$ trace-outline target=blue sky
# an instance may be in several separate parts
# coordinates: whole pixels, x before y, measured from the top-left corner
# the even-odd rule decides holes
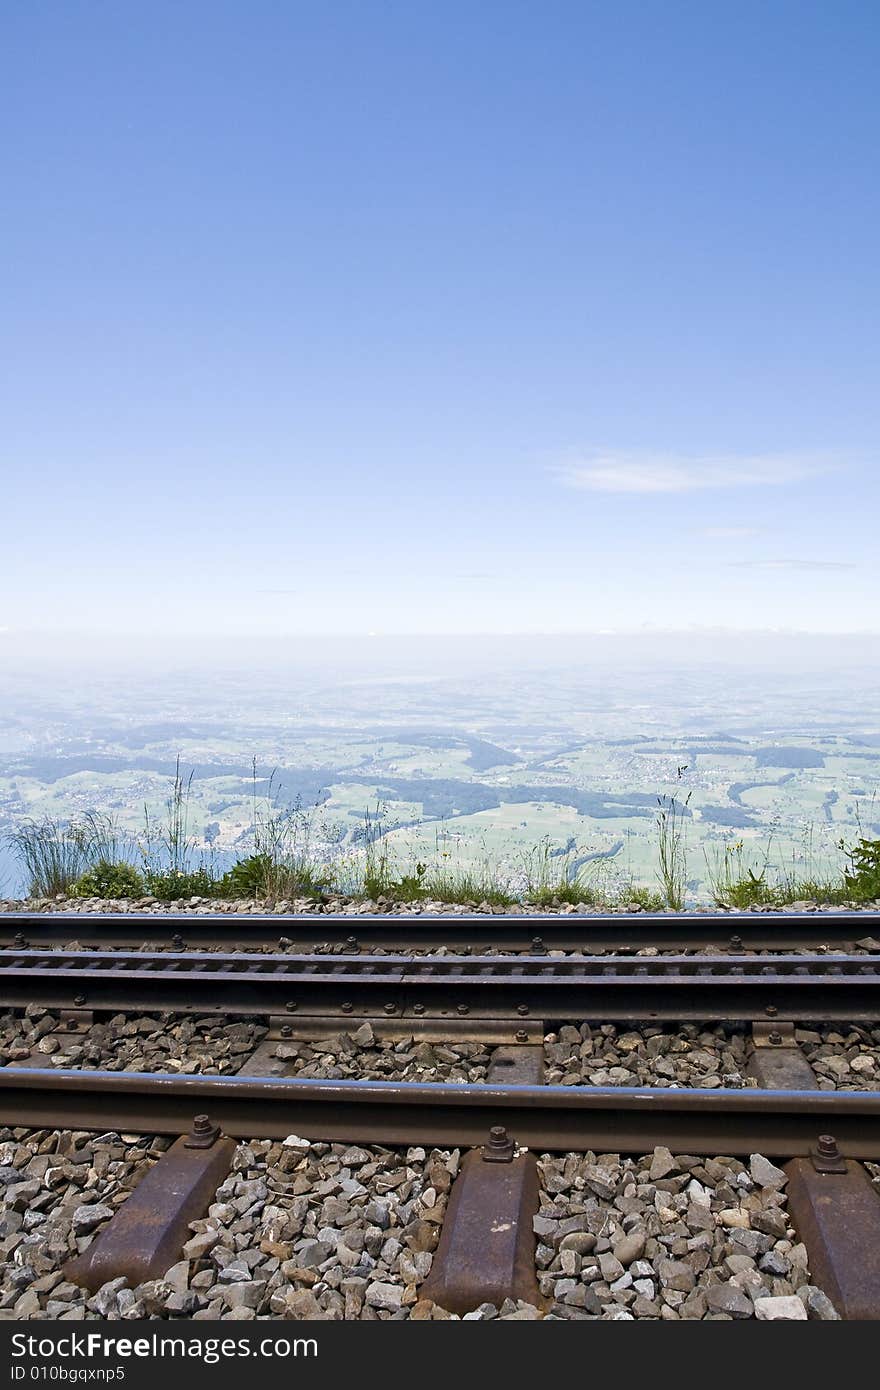
[[[867,2],[664,0],[298,3],[266,0],[131,4],[46,0],[0,12],[3,216],[0,227],[2,297],[0,629],[150,633],[519,633],[713,626],[876,632],[877,615],[879,7]]]

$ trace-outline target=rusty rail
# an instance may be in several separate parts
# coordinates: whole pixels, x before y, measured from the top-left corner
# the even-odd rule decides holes
[[[22,1007],[35,1002],[54,1008],[169,1010],[187,1013],[294,1015],[354,1020],[360,1017],[467,1020],[528,1019],[755,1019],[763,1016],[818,1020],[874,1020],[880,1017],[880,960],[867,956],[667,956],[647,958],[506,957],[316,956],[229,954],[19,951],[0,953],[0,993],[7,1006]]]
[[[864,911],[799,913],[765,912],[660,913],[567,915],[551,914],[346,914],[202,913],[190,911],[138,913],[0,912],[0,946],[39,947],[76,941],[91,946],[221,947],[248,946],[311,949],[319,946],[410,951],[451,948],[459,951],[497,949],[507,952],[562,949],[590,952],[633,950],[649,947],[666,950],[733,950],[850,949],[861,939],[880,934],[880,913]]]
[[[0,1068],[0,1125],[179,1134],[190,1128],[194,1114],[205,1113],[231,1137],[282,1138],[293,1132],[322,1140],[402,1145],[473,1146],[484,1142],[493,1126],[503,1126],[522,1144],[539,1150],[644,1152],[661,1143],[678,1152],[705,1154],[758,1152],[788,1158],[809,1155],[820,1134],[834,1133],[845,1156],[858,1159],[880,1159],[880,1092],[781,1092],[755,1089],[721,1090],[467,1085],[273,1079]]]

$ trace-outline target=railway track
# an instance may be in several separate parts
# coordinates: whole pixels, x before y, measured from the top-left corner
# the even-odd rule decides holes
[[[779,1157],[808,1156],[820,1133],[831,1130],[848,1157],[869,1159],[880,1156],[880,1092],[661,1089],[651,1088],[417,1084],[413,1083],[123,1074],[115,1072],[0,1068],[0,1123],[177,1135],[187,1131],[196,1113],[205,1112],[228,1136],[283,1138],[292,1132],[320,1136],[325,1140],[393,1146],[422,1145],[456,1147],[485,1144],[493,1127],[502,1126],[522,1144],[538,1150],[640,1152],[664,1144],[676,1151],[701,1154],[762,1152]]]
[[[8,1008],[47,1007],[61,1033],[85,1027],[94,1012],[170,1012],[222,1019],[223,1016],[267,1015],[270,1032],[235,1077],[72,1070],[34,1061],[0,1067],[0,1122],[10,1135],[55,1130],[179,1136],[91,1245],[66,1266],[66,1278],[93,1290],[122,1274],[133,1284],[163,1278],[234,1163],[235,1139],[286,1139],[291,1133],[337,1144],[468,1150],[454,1186],[429,1277],[418,1296],[459,1313],[509,1296],[548,1310],[536,1264],[533,1218],[538,1214],[537,1152],[583,1155],[584,1172],[602,1174],[595,1155],[660,1154],[658,1171],[684,1172],[664,1191],[680,1195],[689,1172],[706,1175],[718,1154],[762,1155],[785,1164],[789,1218],[808,1247],[811,1275],[847,1318],[880,1318],[880,1202],[862,1162],[880,1160],[880,1092],[819,1090],[791,1021],[880,1021],[880,958],[851,949],[878,927],[878,914],[744,914],[716,919],[701,914],[630,918],[244,918],[168,914],[161,917],[8,914],[1,920],[0,999]],[[754,1047],[746,1089],[543,1085],[543,1029],[557,1020],[752,1020]],[[269,1075],[277,1039],[338,1033],[367,1019],[402,1036],[465,1038],[499,1046],[493,1055],[485,1084],[331,1081]],[[687,1208],[690,1225],[675,1225],[680,1255],[692,1248],[684,1235],[764,1219],[752,1204],[708,1218]],[[280,955],[218,949],[253,932],[262,947],[281,942]],[[680,1221],[664,1193],[663,1181],[652,1186],[665,1222]],[[731,1297],[742,1308],[750,1262]],[[639,957],[612,948],[675,953]],[[56,949],[72,938],[94,949]],[[418,950],[459,950],[439,957]]]
[[[413,951],[447,948],[458,952],[494,949],[505,953],[556,950],[587,952],[627,952],[652,948],[684,952],[695,950],[852,950],[860,940],[880,937],[880,913],[873,911],[611,914],[582,916],[554,914],[498,915],[476,914],[258,914],[200,913],[189,910],[174,912],[87,913],[77,912],[0,912],[0,947],[41,948],[76,941],[84,946],[109,947],[236,948],[276,948]]]
[[[159,1010],[198,1014],[281,1015],[342,1021],[376,1017],[420,1024],[448,1018],[479,1032],[480,1021],[507,1020],[709,1020],[770,1018],[871,1021],[880,1017],[880,960],[866,956],[674,956],[602,959],[514,955],[485,958],[339,955],[335,956],[165,953],[26,951],[0,953],[0,993],[7,1006],[20,1007],[35,1003],[58,1009]]]

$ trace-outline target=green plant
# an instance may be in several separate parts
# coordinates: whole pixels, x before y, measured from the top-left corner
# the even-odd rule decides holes
[[[758,871],[750,864],[745,863],[745,843],[741,840],[734,843],[724,845],[722,849],[714,848],[711,858],[704,848],[704,853],[710,890],[714,902],[719,906],[742,908],[770,902],[773,895],[766,878],[768,865],[769,846],[765,854],[764,862]]]
[[[655,821],[658,833],[658,876],[665,904],[671,910],[679,911],[683,908],[687,876],[686,818],[690,815],[688,810],[691,793],[680,803],[675,794],[658,797],[659,810]],[[678,777],[687,769],[679,768]]]
[[[265,899],[298,896],[317,896],[332,883],[328,873],[322,873],[306,863],[296,866],[275,863],[267,853],[258,853],[237,861],[215,884],[216,895],[220,897]]]
[[[880,899],[880,840],[870,840],[861,835],[855,845],[849,848],[839,843],[850,863],[850,871],[844,873],[844,882],[847,895],[854,901],[865,902]]]
[[[812,827],[808,827],[805,836],[805,849],[802,855],[794,855],[789,866],[771,866],[771,839],[763,848],[758,861],[749,862],[743,840],[723,846],[722,850],[715,849],[711,857],[704,849],[711,895],[716,905],[742,909],[763,905],[780,907],[798,901],[840,902],[846,898],[846,889],[841,881],[817,877],[812,850]]]
[[[79,877],[103,858],[112,862],[121,858],[121,835],[113,817],[94,812],[90,812],[67,821],[47,816],[40,820],[27,819],[7,836],[12,850],[24,869],[29,897],[51,897],[69,892]]]
[[[252,818],[251,835],[253,852],[236,863],[220,880],[218,891],[225,896],[250,897],[275,900],[297,896],[318,896],[333,883],[334,875],[329,865],[319,862],[315,847],[318,806],[303,809],[298,796],[292,805],[281,806],[277,768],[270,775],[265,793],[260,793],[256,758],[252,762]]]
[[[194,771],[185,779],[181,774],[179,754],[176,763],[171,792],[166,803],[166,820],[161,826],[151,819],[148,808],[144,806],[144,828],[140,843],[147,875],[164,873],[185,874],[189,871],[195,842],[188,829],[189,807]]]
[[[486,861],[481,868],[470,868],[457,866],[439,865],[431,869],[426,877],[424,896],[433,901],[449,903],[476,904],[486,903],[494,907],[505,907],[513,904],[517,900]]]
[[[117,898],[137,898],[144,894],[144,883],[141,876],[132,865],[122,862],[114,863],[102,857],[92,868],[81,875],[72,886],[71,892],[74,897]]]
[[[363,829],[360,836],[364,849],[364,863],[361,890],[366,897],[373,899],[392,895],[396,880],[391,864],[390,850],[387,838],[388,827],[383,826],[384,808],[377,802],[375,812],[371,812],[369,807],[365,808]]]
[[[166,820],[159,826],[150,816],[148,808],[144,806],[144,829],[139,841],[143,862],[143,878],[148,893],[163,901],[173,901],[193,896],[211,896],[215,891],[216,875],[203,859],[194,863],[196,841],[189,831],[189,808],[194,771],[185,778],[181,775],[180,758],[178,754],[170,795],[166,803]]]
[[[525,900],[537,906],[586,903],[595,905],[600,901],[600,895],[594,884],[588,882],[583,866],[575,868],[571,858],[578,853],[573,844],[561,852],[552,848],[549,836],[543,836],[535,848],[524,856],[526,883],[524,894]]]
[[[613,900],[613,905],[625,908],[630,905],[638,906],[645,912],[657,912],[663,910],[666,904],[663,894],[646,886],[632,883],[625,888],[621,888]]]
[[[188,871],[168,869],[146,870],[144,874],[144,881],[147,892],[161,901],[175,901],[195,896],[210,897],[214,895],[216,890],[216,879],[205,866]]]

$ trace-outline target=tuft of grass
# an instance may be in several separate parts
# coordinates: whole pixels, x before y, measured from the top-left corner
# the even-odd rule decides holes
[[[166,819],[162,825],[150,819],[148,808],[144,806],[144,829],[139,841],[144,866],[143,877],[147,892],[161,901],[175,901],[194,896],[209,897],[214,895],[217,881],[213,867],[205,862],[204,856],[196,857],[196,841],[189,829],[189,810],[194,771],[183,777],[178,754],[170,795],[166,803]]]
[[[100,861],[117,862],[122,858],[122,837],[113,817],[94,812],[90,812],[67,821],[47,816],[39,820],[29,818],[8,836],[11,849],[24,870],[28,895],[32,898],[47,898],[69,893],[78,879]]]
[[[588,877],[583,868],[575,869],[576,849],[570,848],[561,851],[551,847],[550,837],[544,836],[533,851],[525,856],[526,887],[523,896],[528,903],[538,906],[554,906],[564,904],[578,904],[599,905],[603,897],[595,884],[587,881]]]
[[[743,841],[738,841],[715,850],[711,857],[705,852],[710,893],[717,906],[743,909],[763,905],[781,907],[800,901],[814,901],[826,903],[840,903],[851,897],[844,882],[839,879],[815,877],[811,857],[806,872],[794,862],[786,868],[773,868],[771,861],[771,839],[763,849],[758,860],[749,862]]]
[[[381,897],[404,901],[413,901],[428,895],[421,884],[427,867],[419,861],[408,874],[400,875],[388,841],[388,833],[393,827],[384,825],[385,809],[377,802],[375,810],[365,809],[363,827],[358,838],[363,842],[363,868],[359,891],[367,898],[376,900]]]
[[[237,861],[216,884],[217,896],[261,899],[272,902],[299,896],[318,897],[335,883],[332,867],[319,860],[315,846],[317,806],[304,809],[299,798],[290,806],[281,806],[277,767],[270,775],[265,793],[260,793],[257,760],[252,760],[252,853]]]
[[[166,819],[162,825],[151,819],[148,808],[144,806],[144,828],[140,841],[145,867],[145,878],[158,877],[166,874],[183,875],[191,872],[196,840],[189,832],[189,806],[194,770],[186,778],[181,774],[180,759],[178,754],[171,791],[166,804]]]
[[[718,906],[743,908],[772,902],[773,892],[767,881],[767,872],[769,860],[769,845],[765,852],[763,863],[759,867],[746,862],[745,843],[741,840],[724,846],[720,849],[714,846],[711,857],[704,848],[709,887],[713,900]]]
[[[473,904],[477,905],[486,903],[494,907],[505,907],[513,905],[517,900],[488,864],[478,869],[439,865],[429,871],[423,880],[425,887],[424,896],[433,901],[446,903]]]
[[[658,877],[665,906],[670,910],[679,911],[683,908],[687,879],[686,819],[689,815],[688,807],[691,793],[680,802],[674,794],[658,797],[659,810],[655,819],[658,836]],[[679,778],[686,769],[680,767],[678,772]]]
[[[666,901],[662,893],[647,886],[631,883],[624,888],[619,889],[613,899],[606,899],[603,905],[625,908],[631,905],[636,906],[647,912],[658,912],[663,910],[666,905]]]

